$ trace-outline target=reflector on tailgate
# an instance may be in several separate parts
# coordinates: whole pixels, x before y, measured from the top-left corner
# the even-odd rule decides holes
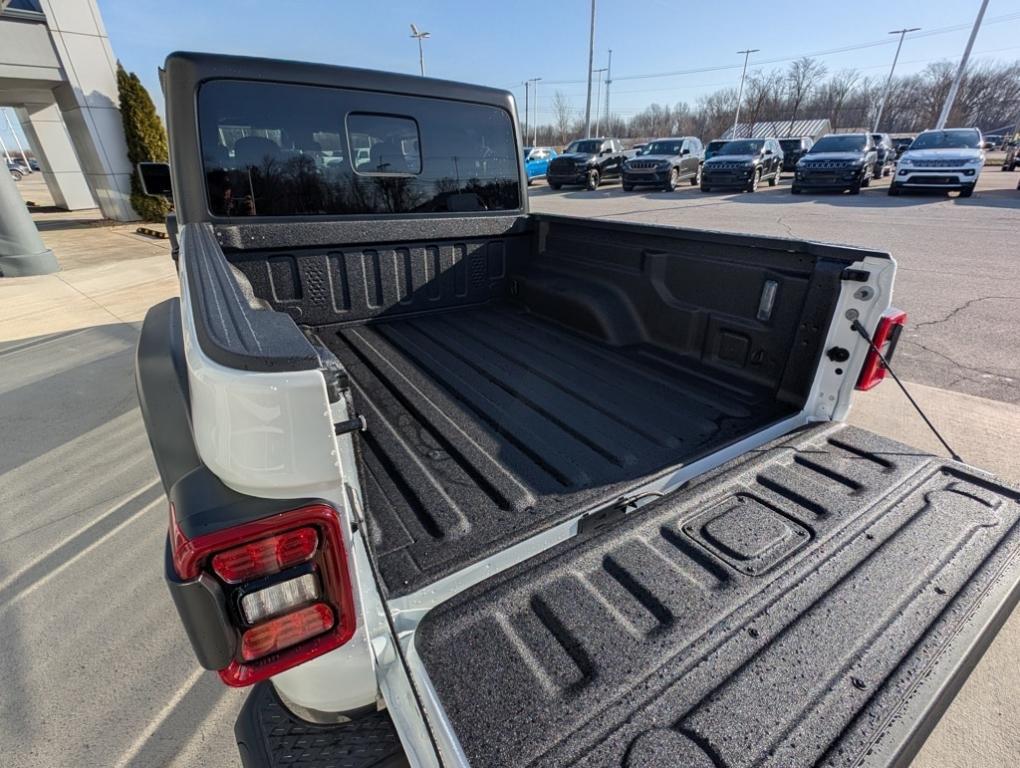
[[[855,428],[827,426],[808,430],[732,463],[683,491],[646,507],[615,529],[587,540],[575,539],[453,598],[423,619],[414,642],[471,766],[573,765],[645,767],[675,765],[698,767],[900,765],[909,759],[1016,600],[1020,578],[1019,493],[966,466],[930,456]]]

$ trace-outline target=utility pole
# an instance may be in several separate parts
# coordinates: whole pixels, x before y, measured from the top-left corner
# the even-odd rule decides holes
[[[606,88],[606,105],[605,110],[607,131],[612,132],[610,125],[610,86],[612,82],[611,77],[612,49],[608,49],[608,56],[607,73],[605,82]]]
[[[31,172],[31,166],[28,160],[27,155],[18,135],[11,122],[8,110],[6,108],[1,110],[3,112],[7,125],[16,143],[21,154],[26,168]]]
[[[739,116],[743,90],[749,56],[752,53],[761,51],[759,49],[745,49],[736,53],[745,55],[740,83],[733,127],[733,134],[730,139],[737,139],[737,128],[739,121]]]
[[[896,34],[900,35],[896,51],[883,93],[879,106],[874,125],[873,132],[877,133],[879,130],[879,125],[889,93],[895,69],[902,46],[904,38],[906,34],[914,31],[918,31],[922,28],[906,28],[898,30],[891,31],[887,34],[893,35]]]
[[[940,130],[944,128],[949,116],[960,86],[970,54],[985,13],[989,0],[983,0],[973,27],[955,77],[938,120],[936,128]]]
[[[596,0],[591,0],[589,51],[587,74],[587,91],[585,113],[585,137],[591,137],[591,98],[592,72],[594,61],[594,49],[595,29],[596,7]]]
[[[525,110],[523,130],[523,140],[526,145],[529,133],[529,119],[530,115],[529,98],[530,81],[526,80],[524,81],[525,91]]]
[[[420,72],[421,76],[425,76],[425,69],[422,40],[430,38],[430,32],[420,31],[413,22],[410,26],[412,32],[411,37],[417,39],[419,50],[419,56]]]
[[[595,107],[596,122],[594,135],[599,136],[601,121],[600,103],[601,99],[601,90],[602,82],[600,77],[602,73],[607,72],[607,68],[593,69],[593,75],[596,76],[596,109]]]
[[[539,77],[535,77],[526,82],[526,87],[528,83],[532,83],[534,88],[534,100],[533,113],[534,119],[529,122],[534,133],[533,145],[537,144],[538,116],[538,99],[537,94],[538,82],[543,78]],[[527,132],[525,134],[527,137]]]

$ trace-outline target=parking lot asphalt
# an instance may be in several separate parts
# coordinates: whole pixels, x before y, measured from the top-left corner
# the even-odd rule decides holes
[[[161,579],[166,508],[135,400],[132,367],[139,320],[145,307],[175,293],[165,242],[140,240],[126,227],[100,227],[94,216],[37,214],[43,236],[65,268],[58,276],[0,281],[0,641],[0,766],[31,768],[111,766],[118,768],[238,766],[232,724],[246,692],[229,689],[198,667]],[[1020,193],[1012,189],[1019,177],[991,168],[972,200],[888,198],[876,188],[856,198],[827,196],[793,198],[783,186],[749,195],[697,191],[623,193],[618,186],[554,193],[540,183],[531,189],[532,210],[835,241],[888,249],[900,260],[897,303],[911,312],[911,344],[902,344],[898,359],[919,398],[967,458],[1020,483],[1020,465],[1013,449],[1020,434],[1020,406],[1007,404],[1009,387],[982,374],[1013,378],[1020,363],[1009,329],[1017,327],[1015,302],[994,297],[1020,296],[1011,252],[1018,248]],[[1010,619],[914,762],[914,768],[1006,768],[1020,752],[1020,618]],[[888,382],[858,401],[855,422],[927,449],[936,446]],[[30,176],[24,188],[40,198],[45,188]]]
[[[888,178],[875,181],[859,195],[832,193],[790,194],[790,173],[774,189],[763,184],[755,194],[736,191],[703,193],[698,187],[684,186],[675,192],[643,191],[624,192],[618,183],[607,183],[594,192],[577,189],[553,190],[538,180],[529,192],[533,212],[612,218],[641,222],[833,242],[888,251],[898,262],[894,304],[908,312],[908,325],[897,352],[896,367],[902,377],[933,386],[1009,402],[1020,402],[1020,243],[1020,173],[1002,172],[991,163],[982,173],[975,195],[968,199],[931,193],[888,197]]]

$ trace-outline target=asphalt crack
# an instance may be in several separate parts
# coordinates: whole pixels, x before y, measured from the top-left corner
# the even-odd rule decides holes
[[[927,321],[915,324],[911,330],[917,331],[922,328],[942,324],[952,319],[961,312],[969,308],[976,303],[989,300],[1007,300],[1020,301],[1020,297],[1012,296],[988,296],[971,299],[959,306],[951,310],[949,314],[939,320]]]

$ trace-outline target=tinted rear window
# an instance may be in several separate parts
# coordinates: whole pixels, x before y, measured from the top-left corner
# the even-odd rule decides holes
[[[220,216],[362,215],[367,214],[499,211],[521,208],[516,144],[508,112],[491,106],[323,87],[220,80],[207,83],[200,88],[198,108],[202,149],[211,213]]]

